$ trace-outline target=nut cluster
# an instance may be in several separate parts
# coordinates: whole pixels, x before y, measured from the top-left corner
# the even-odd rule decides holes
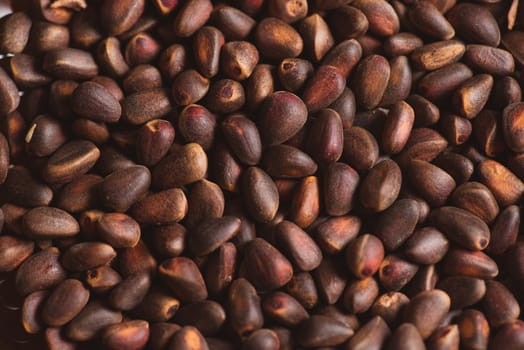
[[[13,13],[0,19],[0,337],[14,349],[201,350],[285,350],[296,349],[393,350],[524,349],[524,322],[520,320],[524,288],[524,237],[520,235],[524,177],[524,105],[521,88],[524,59],[524,9],[517,0],[223,0],[12,0]]]

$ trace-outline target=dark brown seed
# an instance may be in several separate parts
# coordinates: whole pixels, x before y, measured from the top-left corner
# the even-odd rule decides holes
[[[313,58],[313,61],[319,62],[334,45],[335,41],[329,28],[323,17],[315,13],[303,19],[298,26],[299,31],[304,41],[304,47],[309,57]]]
[[[304,85],[307,80],[312,76],[314,72],[314,68],[311,62],[304,59],[298,58],[289,58],[282,60],[278,67],[278,73],[279,79],[283,87],[287,90],[291,92],[296,92],[300,90]]]
[[[104,178],[99,188],[99,193],[102,204],[108,209],[118,212],[126,212],[131,206],[145,195],[151,183],[151,175],[148,169],[142,166],[132,166],[130,167],[117,170]]]
[[[220,55],[220,62],[222,71],[227,77],[235,80],[236,81],[242,81],[249,77],[252,73],[259,60],[259,53],[256,46],[246,41],[233,41],[227,43],[222,47]]]
[[[488,252],[495,255],[499,255],[505,252],[516,242],[520,225],[520,210],[516,205],[512,205],[505,208],[498,216],[492,227],[490,243],[487,248]]]
[[[384,320],[379,316],[375,316],[368,321],[361,327],[357,331],[349,340],[346,347],[347,350],[380,350],[391,333],[390,329]]]
[[[241,83],[235,80],[229,79],[223,79],[215,81],[211,86],[203,103],[214,113],[227,114],[238,111],[246,104],[246,93]]]
[[[116,256],[116,252],[110,245],[99,242],[83,242],[72,245],[62,256],[62,263],[65,268],[72,271],[85,271],[103,265],[110,263]]]
[[[19,166],[16,166],[9,168],[3,187],[10,202],[19,205],[26,207],[30,207],[45,206],[49,205],[53,197],[53,193],[50,187],[41,182],[30,173],[26,168]]]
[[[389,292],[381,295],[376,299],[370,310],[371,315],[376,316],[380,316],[386,323],[392,327],[398,322],[403,309],[409,302],[409,298],[401,292]]]
[[[319,112],[311,125],[308,137],[309,153],[320,163],[329,163],[338,161],[342,155],[344,142],[343,127],[342,121],[338,113],[331,109],[324,109]]]
[[[113,288],[108,297],[109,304],[116,310],[128,311],[133,309],[141,303],[148,291],[151,285],[151,279],[148,271],[142,271],[129,276]]]
[[[256,46],[260,51],[261,55],[266,57],[271,60],[275,61],[279,61],[286,58],[293,58],[299,56],[302,52],[304,44],[303,40],[297,31],[291,26],[278,18],[268,17],[259,22],[255,29],[254,37]]]
[[[178,130],[185,140],[190,143],[198,143],[204,150],[208,150],[212,146],[214,141],[217,121],[217,116],[210,112],[206,107],[198,105],[189,105],[182,110],[178,116]]]
[[[253,18],[249,16],[247,12],[233,7],[220,4],[220,6],[216,6],[213,12],[212,21],[223,34],[227,40],[232,41],[245,39],[251,32],[257,23]]]
[[[62,48],[50,51],[45,54],[42,65],[43,70],[53,76],[60,79],[83,80],[92,78],[98,75],[98,66],[93,57],[89,52],[72,48]]]
[[[188,202],[188,212],[185,221],[186,226],[191,228],[195,227],[205,221],[222,217],[224,210],[225,203],[222,191],[218,185],[212,182],[205,180],[201,180],[194,185],[189,195]]]
[[[308,313],[300,303],[294,298],[288,294],[281,292],[274,292],[266,297],[263,302],[262,305],[264,313],[266,314],[279,323],[287,327],[294,327],[296,326],[309,317]]]
[[[482,162],[478,165],[477,170],[480,182],[487,186],[491,191],[501,206],[505,207],[509,205],[516,204],[521,198],[524,191],[524,183],[512,172],[502,164],[494,160],[489,159]]]
[[[383,0],[359,0],[351,2],[351,5],[362,11],[366,16],[369,22],[369,30],[371,33],[380,37],[387,37],[396,34],[399,30],[400,25],[398,16],[393,7],[387,2]]]
[[[508,350],[516,350],[524,346],[524,322],[519,320],[502,326],[493,339],[490,345],[494,348],[504,348]]]
[[[390,76],[384,93],[381,100],[380,105],[391,105],[407,98],[410,93],[412,85],[412,73],[407,56],[397,56],[390,60]]]
[[[496,262],[483,252],[466,250],[457,248],[452,248],[445,257],[443,263],[443,271],[449,275],[460,275],[473,277],[477,278],[488,279],[496,277],[499,272]]]
[[[473,76],[472,70],[462,63],[453,63],[436,70],[435,70],[421,78],[418,83],[418,90],[421,95],[432,101],[438,101],[448,96],[460,86],[460,85]]]
[[[359,182],[359,175],[355,170],[346,164],[340,162],[329,164],[326,170],[323,191],[325,208],[327,213],[334,216],[340,216],[349,212],[352,208],[355,200],[354,196]]]
[[[408,172],[410,182],[414,189],[432,206],[443,206],[455,188],[456,184],[453,178],[446,172],[434,165],[428,162],[420,160],[412,160],[406,171]]]
[[[203,76],[197,71],[193,69],[189,69],[182,72],[176,76],[172,84],[171,95],[174,102],[180,106],[186,106],[197,102],[203,98],[207,93],[209,89],[210,83],[209,79]]]
[[[430,338],[428,338],[427,343],[428,350],[458,350],[459,348],[460,337],[458,327],[455,323],[454,325],[442,326],[435,330]]]
[[[130,66],[135,66],[150,63],[156,59],[160,52],[161,48],[160,44],[154,38],[149,35],[145,33],[138,33],[133,36],[128,42],[125,48],[124,56],[126,61]]]
[[[0,115],[5,115],[12,112],[17,108],[20,103],[20,97],[18,93],[18,89],[14,82],[5,71],[4,69],[0,68],[0,105]]]
[[[444,41],[440,41],[422,46],[413,51],[411,55],[411,58],[416,68],[426,70],[433,70],[441,68],[447,65],[459,61],[467,49],[464,44],[457,40],[446,40]],[[423,2],[427,4],[429,2]]]
[[[433,227],[424,227],[414,231],[412,235],[408,238],[403,246],[404,253],[407,258],[414,262],[422,264],[435,264],[442,260],[449,248],[449,242],[442,232]]]
[[[153,169],[153,185],[158,188],[165,189],[182,186],[201,180],[207,172],[208,161],[206,153],[199,144],[193,143],[189,143],[176,148],[167,156],[162,159]]]
[[[130,68],[126,61],[121,50],[120,46],[120,42],[117,38],[113,37],[109,37],[102,41],[101,41],[97,48],[96,56],[102,69],[109,75],[116,78],[120,78],[126,75]]]
[[[420,1],[410,8],[408,12],[408,15],[411,22],[416,28],[424,34],[433,38],[443,40],[449,40],[455,36],[455,30],[452,25],[437,8],[431,1]]]
[[[155,67],[151,65],[147,64],[143,64],[135,67],[131,69],[125,78],[122,83],[124,91],[128,94],[150,89],[159,88],[162,86],[162,79],[160,71]]]
[[[176,324],[167,322],[156,322],[151,324],[150,333],[150,337],[148,345],[152,350],[161,350],[166,348],[170,340],[175,333],[180,330],[180,326]]]
[[[346,245],[357,236],[360,230],[362,223],[359,217],[353,216],[342,216],[338,217],[335,217],[328,219],[316,227],[316,232],[315,237],[318,244],[323,251],[324,252],[330,254],[335,254],[343,250]]]
[[[45,343],[48,348],[53,350],[58,349],[71,350],[75,350],[77,345],[73,342],[68,340],[62,335],[61,328],[51,327],[45,329],[44,334]]]
[[[208,258],[206,267],[203,272],[206,283],[210,294],[215,295],[221,294],[231,283],[234,274],[236,270],[237,256],[237,247],[232,243],[228,242],[219,247],[215,252],[211,254]]]
[[[523,130],[520,125],[520,121],[524,114],[524,104],[519,102],[510,105],[505,108],[502,115],[502,127],[504,138],[506,143],[510,149],[516,152],[522,152],[524,149],[524,137]]]
[[[424,44],[421,38],[414,34],[409,32],[402,32],[391,36],[385,39],[383,46],[385,53],[389,56],[409,55],[410,54],[417,49],[423,46]]]
[[[294,147],[286,145],[275,145],[266,149],[263,163],[265,171],[274,178],[300,178],[312,175],[317,171],[317,165],[313,159],[306,153]]]
[[[3,54],[11,53],[15,54],[20,53],[24,50],[28,41],[32,24],[31,18],[25,12],[15,12],[2,18],[0,22],[0,52]]]
[[[40,68],[40,61],[35,57],[25,54],[19,54],[9,59],[9,67],[14,81],[20,89],[26,89],[37,88],[49,84],[51,80],[49,76],[45,75]]]
[[[411,299],[404,312],[404,320],[414,324],[423,339],[427,339],[439,325],[442,320],[450,309],[450,297],[444,292],[435,288],[435,290],[421,292],[418,295]]]
[[[310,236],[294,223],[284,220],[276,226],[274,234],[274,239],[277,245],[281,250],[300,271],[310,271],[318,267],[322,259],[322,254],[320,249]]]
[[[335,304],[343,293],[347,282],[347,272],[339,261],[334,259],[329,256],[325,256],[317,269],[312,274],[317,286],[317,290],[323,301],[329,305]]]
[[[10,158],[10,150],[8,141],[4,135],[0,131],[0,184],[3,184],[5,182],[8,175],[9,170]]]
[[[149,338],[149,323],[142,320],[131,320],[109,326],[102,331],[100,335],[101,343],[109,350],[127,349],[132,350],[139,350],[145,347]]]
[[[425,98],[421,96],[416,94],[412,94],[407,98],[407,102],[413,109],[415,113],[415,119],[414,123],[416,127],[427,127],[435,124],[439,121],[440,117],[440,111],[438,107],[431,102]]]
[[[482,219],[489,224],[496,218],[499,212],[499,207],[493,195],[487,187],[477,182],[468,182],[456,188],[451,198],[451,203],[458,207],[469,211]]]
[[[308,228],[317,218],[320,211],[320,195],[319,182],[317,176],[309,176],[302,179],[298,185],[296,190],[291,200],[291,206],[289,215],[289,219],[302,228]]]
[[[365,14],[360,10],[352,6],[343,5],[336,9],[336,11],[330,11],[327,17],[328,23],[333,34],[337,41],[342,41],[347,39],[358,38],[367,32],[369,28],[369,22]]]
[[[150,120],[162,117],[171,111],[172,106],[166,89],[160,88],[161,89],[156,89],[141,91],[126,97],[122,102],[122,117],[124,121],[134,125],[140,125]]]
[[[133,247],[137,244],[140,238],[140,227],[136,221],[131,217],[121,213],[108,213],[102,215],[97,222],[97,230],[100,238],[111,245],[112,247],[117,248]]]
[[[225,41],[224,36],[221,31],[214,27],[207,26],[200,29],[195,35],[193,43],[193,50],[197,66],[202,75],[208,78],[215,76],[218,72],[219,66],[220,51]]]
[[[318,293],[313,279],[310,273],[304,272],[300,272],[295,274],[290,281],[286,286],[286,291],[298,301],[307,309],[311,309],[317,304],[318,300]]]
[[[121,1],[111,0],[109,1],[105,1],[100,9],[100,22],[104,27],[104,28],[109,35],[118,35],[123,33],[131,28],[135,24],[142,14],[144,10],[145,4],[145,0],[129,0]]]
[[[293,270],[290,262],[274,247],[266,241],[257,237],[246,246],[246,254],[242,262],[241,271],[245,277],[253,283],[258,290],[267,291],[278,288],[286,284],[291,279]]]
[[[177,323],[183,326],[193,326],[205,336],[212,336],[217,334],[221,329],[225,321],[226,317],[225,311],[221,305],[213,301],[207,300],[182,307],[176,314],[174,320]]]
[[[260,299],[254,287],[246,280],[241,278],[234,280],[230,287],[227,298],[228,304],[228,315],[230,318],[230,323],[232,328],[238,335],[243,336],[263,327],[264,321],[261,306]]]
[[[198,225],[193,231],[188,240],[189,247],[194,254],[198,256],[206,255],[212,252],[234,236],[239,230],[241,222],[238,218],[230,216],[225,216],[225,217],[209,220]]]
[[[155,259],[151,254],[148,248],[144,242],[141,239],[138,244],[131,248],[126,248],[119,250],[118,255],[117,268],[120,273],[125,277],[129,276],[139,271],[146,270],[153,274],[157,267],[157,263]]]
[[[188,205],[186,197],[183,191],[178,188],[174,188],[149,195],[138,201],[132,206],[131,210],[134,219],[143,224],[167,224],[181,221],[185,216],[188,210]]]
[[[399,101],[392,106],[388,113],[387,118],[384,124],[381,137],[381,148],[386,153],[391,153],[395,154],[400,152],[404,147],[407,142],[415,120],[415,113],[412,107],[407,103],[403,101]]]
[[[489,228],[487,226],[480,218],[463,209],[447,206],[449,207],[442,207],[435,210],[431,213],[431,219],[439,230],[440,229],[451,240],[469,249],[476,250],[482,250],[489,244],[490,236]]]
[[[32,241],[26,241],[13,236],[6,235],[2,235],[0,238],[0,271],[4,272],[8,272],[14,270],[28,258],[33,252],[35,246]]]
[[[515,64],[514,59],[510,52],[505,50],[485,45],[467,45],[464,60],[474,69],[482,72],[499,76],[505,76],[513,73],[515,69]]]
[[[315,315],[302,322],[297,331],[300,336],[298,337],[298,341],[301,346],[310,347],[336,346],[343,343],[354,334],[354,330],[337,320],[323,315]]]
[[[20,265],[16,273],[15,282],[17,291],[22,295],[27,295],[36,291],[45,290],[54,286],[66,278],[66,273],[60,263],[59,260],[60,251],[55,247],[49,247],[32,255]]]
[[[411,236],[418,221],[419,215],[419,205],[415,200],[409,199],[402,199],[395,202],[378,216],[374,226],[374,233],[383,241],[386,250],[392,251],[395,250],[403,244],[407,238]]]
[[[342,93],[345,87],[346,83],[345,79],[337,68],[329,65],[322,65],[317,69],[313,75],[307,82],[305,86],[304,91],[302,94],[302,99],[310,112],[315,112],[327,107],[334,102]]]
[[[346,259],[346,263],[350,271],[358,278],[362,279],[367,278],[375,274],[378,270],[384,257],[384,248],[380,240],[375,235],[365,234],[350,242],[346,249],[345,257]]]
[[[409,349],[412,350],[421,350],[426,349],[424,342],[419,333],[418,329],[413,325],[409,323],[405,323],[400,325],[391,336],[391,338],[388,342],[388,349],[391,350]]]
[[[255,221],[260,222],[270,222],[275,216],[279,206],[279,196],[278,191],[274,182],[262,169],[255,167],[250,167],[244,171],[243,176],[244,201],[248,211]]]
[[[174,34],[178,37],[189,37],[204,25],[210,17],[213,9],[213,4],[208,0],[198,0],[194,1],[190,1],[183,4],[180,8],[174,20],[173,25]]]
[[[444,170],[454,178],[456,183],[460,184],[464,183],[469,180],[474,170],[474,166],[472,162],[467,158],[457,153],[451,152],[447,152],[442,154],[432,162],[439,167]]]
[[[345,309],[350,313],[357,314],[367,312],[372,305],[379,293],[379,287],[375,279],[371,277],[363,279],[357,280],[347,285],[343,297],[343,304]]]
[[[168,286],[182,302],[196,302],[206,299],[208,295],[206,286],[202,276],[196,264],[191,259],[184,257],[177,257],[165,261],[159,265],[158,273]]]
[[[420,266],[409,262],[395,255],[387,255],[381,263],[379,270],[379,282],[387,291],[399,291],[414,277]]]
[[[89,291],[83,287],[82,283],[75,279],[66,279],[59,284],[51,293],[43,305],[41,313],[42,319],[47,325],[55,327],[62,326],[70,321],[84,308],[88,301],[89,297]]]
[[[359,198],[362,205],[366,208],[375,212],[379,212],[384,210],[391,206],[398,196],[402,182],[402,177],[400,169],[394,161],[388,159],[384,159],[372,168],[362,182],[360,187]]]
[[[22,218],[22,225],[25,235],[34,239],[46,239],[63,238],[73,236],[79,233],[80,229],[77,220],[72,216],[66,212],[60,209],[51,207],[38,207],[28,211]]]
[[[264,350],[276,350],[281,349],[280,345],[280,341],[277,333],[272,330],[268,329],[259,329],[251,334],[243,341],[242,346],[242,350],[253,350],[257,349]]]
[[[383,56],[377,55],[372,55],[363,59],[357,66],[353,76],[353,83],[352,88],[355,94],[355,96],[360,105],[365,109],[371,110],[379,105],[385,93],[390,76],[391,69],[389,63]]]
[[[298,133],[301,128],[305,125],[307,119],[308,111],[307,107],[301,99],[292,93],[283,91],[277,91],[266,98],[258,115],[257,123],[263,142],[268,145],[280,144],[288,140]],[[274,129],[274,125],[280,125],[278,129]]]
[[[98,201],[97,194],[97,186],[102,182],[102,177],[92,174],[87,174],[79,177],[63,187],[62,189],[58,194],[56,200],[56,206],[71,213],[78,213],[96,207]]]
[[[427,128],[414,128],[403,150],[395,159],[395,160],[401,168],[405,168],[410,163],[412,159],[424,160],[429,162],[436,158],[447,146],[448,142],[435,130]]]
[[[486,293],[482,301],[482,305],[487,319],[492,327],[498,327],[508,323],[514,322],[520,315],[520,308],[519,304],[510,290],[500,282],[494,281],[486,281]]]
[[[438,287],[449,295],[451,302],[451,309],[461,309],[477,303],[483,298],[486,291],[486,285],[484,280],[467,276],[450,276],[438,282]]]
[[[45,327],[42,323],[40,312],[43,304],[47,297],[49,293],[46,291],[39,291],[32,293],[25,298],[21,310],[21,315],[22,325],[25,331],[30,334],[37,334]]]
[[[98,294],[104,293],[108,291],[115,286],[121,282],[122,278],[115,270],[108,266],[102,265],[102,266],[86,271],[84,279],[91,292]]]
[[[114,324],[121,323],[123,318],[121,312],[112,310],[108,308],[98,301],[92,301],[67,325],[66,332],[67,337],[72,340],[81,342],[91,340],[101,331],[105,328]]]
[[[372,168],[378,160],[379,154],[379,146],[373,134],[364,128],[357,126],[352,126],[351,128],[344,130],[344,144],[343,157],[347,162],[351,166],[357,170],[368,170]]]
[[[100,151],[92,142],[83,140],[73,140],[61,146],[48,160],[44,167],[42,176],[46,182],[53,184],[58,184],[67,183],[89,171],[94,165],[100,156]]]
[[[175,131],[171,123],[165,120],[159,119],[155,119],[148,122],[141,127],[140,128],[137,134],[136,149],[137,158],[139,162],[148,166],[152,166],[159,162],[167,153],[175,137]]]
[[[506,76],[497,80],[496,79],[492,92],[493,96],[491,98],[493,106],[498,109],[502,109],[511,104],[521,101],[522,97],[522,91],[519,83],[513,78],[509,76]]]
[[[254,69],[250,77],[247,81],[245,94],[247,107],[250,111],[257,111],[266,98],[274,92],[274,80],[273,75],[274,67],[266,64],[259,64]]]
[[[171,81],[172,79],[186,68],[188,59],[185,47],[180,44],[173,44],[165,49],[159,56],[158,67],[162,74],[164,79]]]
[[[455,29],[458,35],[468,43],[484,44],[490,46],[496,47],[499,45],[501,38],[500,30],[495,18],[489,10],[476,4],[470,3],[461,3],[452,8],[447,14],[448,19]],[[478,25],[478,23],[482,23],[482,25]]]
[[[479,74],[465,81],[455,92],[453,96],[453,103],[458,113],[466,118],[471,119],[478,115],[478,114],[484,107],[488,100],[493,84],[493,77],[487,74]]]
[[[302,19],[307,16],[308,10],[308,2],[304,0],[270,0],[268,3],[268,15],[279,18],[287,23],[292,23]]]
[[[180,307],[180,301],[174,297],[172,292],[157,286],[153,286],[140,304],[133,311],[136,316],[152,322],[165,322],[173,317]]]
[[[250,165],[254,165],[258,164],[262,155],[262,146],[259,132],[255,123],[244,115],[240,114],[235,114],[230,116],[221,123],[221,129],[224,136],[232,151],[243,164]]]

